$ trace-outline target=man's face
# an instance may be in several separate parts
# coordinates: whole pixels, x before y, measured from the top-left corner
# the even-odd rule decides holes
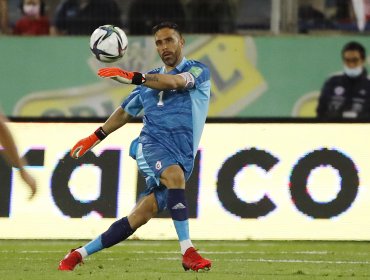
[[[345,51],[343,55],[343,62],[346,67],[351,68],[355,68],[364,66],[364,61],[361,57],[361,55],[359,51],[353,50],[348,50],[350,51]]]
[[[174,67],[179,63],[182,58],[182,49],[184,45],[184,41],[182,37],[173,29],[167,28],[162,28],[155,33],[155,42],[157,49],[158,53],[162,60],[167,66]]]

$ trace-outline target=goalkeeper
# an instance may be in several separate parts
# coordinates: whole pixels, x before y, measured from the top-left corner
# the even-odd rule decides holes
[[[103,249],[108,248],[126,239],[158,213],[164,210],[169,210],[178,236],[182,256],[182,264],[185,270],[208,270],[211,266],[211,261],[201,257],[192,244],[189,234],[188,211],[185,196],[185,183],[191,174],[202,131],[206,120],[210,97],[210,74],[208,68],[200,62],[186,59],[182,53],[185,42],[176,24],[168,22],[163,22],[153,28],[153,32],[157,51],[164,65],[145,74],[125,71],[119,68],[103,68],[99,70],[98,75],[104,78],[110,78],[125,84],[133,84],[137,86],[121,105],[112,114],[102,126],[89,136],[79,141],[71,150],[71,156],[76,159],[81,157],[111,133],[128,123],[132,117],[143,111],[143,127],[139,137],[132,142],[130,149],[130,154],[137,162],[139,169],[145,178],[147,187],[131,213],[127,216],[113,223],[106,231],[84,246],[73,250],[59,263],[59,270],[72,270],[88,256]]]

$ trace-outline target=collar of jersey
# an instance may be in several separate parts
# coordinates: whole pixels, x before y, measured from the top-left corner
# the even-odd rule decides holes
[[[165,66],[162,67],[160,71],[161,74],[166,73],[166,74],[170,74],[181,73],[183,68],[184,68],[185,64],[187,61],[186,57],[183,57],[182,61],[177,65],[174,69],[167,73],[165,71]]]

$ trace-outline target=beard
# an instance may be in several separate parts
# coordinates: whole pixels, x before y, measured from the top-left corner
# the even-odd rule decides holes
[[[163,53],[161,56],[162,61],[167,65],[171,67],[174,67],[178,64],[181,53],[181,51],[178,51],[178,50],[174,52],[167,52],[165,56]]]
[[[163,56],[161,57],[163,62],[167,65],[169,66],[173,66],[175,65],[177,60],[175,56],[173,55],[165,55],[167,56]]]

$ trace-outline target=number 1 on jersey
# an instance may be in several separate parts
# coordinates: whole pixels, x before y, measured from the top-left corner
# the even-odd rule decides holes
[[[162,91],[157,95],[159,96],[159,100],[157,104],[157,106],[161,107],[164,106],[163,97],[163,91]]]

